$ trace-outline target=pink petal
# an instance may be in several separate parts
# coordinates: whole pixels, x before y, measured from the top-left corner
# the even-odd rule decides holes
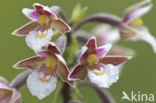
[[[152,46],[154,53],[156,53],[156,38],[151,34],[150,33],[148,30],[145,30],[146,28],[142,31],[139,31],[141,32],[137,35],[129,39],[132,41],[137,41],[142,40],[148,43]]]
[[[54,43],[50,43],[48,46],[48,51],[52,52],[53,53],[60,54],[60,51],[59,50]]]
[[[54,55],[57,57],[58,61],[57,62],[57,69],[60,76],[62,80],[70,84],[71,84],[73,83],[74,82],[68,79],[69,71],[69,70],[65,62],[65,61],[61,55],[57,54]]]
[[[137,35],[138,33],[138,31],[137,31],[133,28],[124,23],[122,23],[120,27],[120,35],[121,39],[125,40]]]
[[[21,69],[25,69],[26,68],[31,69],[35,70],[33,69],[39,69],[42,64],[44,63],[46,58],[37,56],[33,57],[17,62],[14,66],[14,68]]]
[[[52,26],[60,32],[63,33],[69,32],[71,29],[68,24],[63,21],[64,20],[58,19],[57,20],[53,20],[52,25]]]
[[[79,64],[84,64],[89,54],[90,54],[87,47],[82,47],[81,54],[79,58]]]
[[[112,64],[112,65],[116,66],[123,63],[129,59],[131,58],[128,56],[105,56],[104,58],[100,60],[100,62],[106,65],[108,64]]]
[[[96,42],[96,38],[95,37],[91,37],[88,41],[86,45],[87,48],[88,46],[88,49],[92,50],[96,48],[97,47]]]
[[[47,57],[51,55],[51,52],[47,50],[43,51],[37,52],[38,56],[43,57]]]
[[[112,46],[111,44],[106,44],[104,45],[99,47],[92,52],[98,56],[96,57],[102,58],[108,53]]]
[[[0,103],[12,103],[10,101],[12,93],[12,90],[2,89],[0,87],[0,92],[1,94],[0,99]]]
[[[11,103],[22,103],[21,100],[21,95],[17,90],[13,89],[12,96],[10,102]]]
[[[42,5],[38,3],[34,3],[34,7],[40,15],[45,15],[53,17],[51,18],[55,20],[57,19],[57,16],[52,12],[51,11],[49,7],[45,6]]]
[[[87,70],[87,66],[85,65],[77,65],[73,70],[70,75],[69,74],[70,79],[75,80],[81,80],[85,79],[85,78],[87,75],[88,71]]]
[[[37,10],[27,9],[29,8],[24,8],[22,11],[24,15],[28,17],[30,19],[34,21],[37,21],[40,15]]]
[[[148,12],[149,12],[149,11],[152,7],[151,0],[145,0],[143,1],[142,1],[128,8],[125,14],[124,21],[125,23],[129,23],[130,22],[136,18],[139,18]]]
[[[37,27],[38,26],[39,26],[38,22],[31,22],[27,24],[20,28],[16,30],[11,34],[19,36],[24,36],[28,34],[30,31],[34,31]]]
[[[65,35],[60,36],[58,39],[57,39],[55,43],[56,43],[56,45],[58,48],[61,54],[63,54],[64,51],[66,47],[67,43],[67,39]]]

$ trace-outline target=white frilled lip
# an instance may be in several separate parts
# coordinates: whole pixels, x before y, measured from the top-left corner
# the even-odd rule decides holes
[[[45,97],[50,95],[50,93],[54,91],[56,87],[56,83],[57,81],[56,77],[52,76],[48,82],[43,82],[40,80],[39,79],[41,75],[39,72],[40,71],[35,70],[37,71],[33,71],[28,77],[27,82],[27,86],[29,90],[33,96],[36,96],[40,99],[46,98]]]
[[[110,64],[104,66],[105,68],[99,68],[92,71],[88,69],[88,76],[91,81],[92,82],[98,85],[99,87],[108,88],[114,83],[117,82],[118,78],[119,80],[119,69],[117,67]],[[102,71],[102,69],[106,70],[104,71],[106,72],[102,75],[96,75],[95,72],[98,71]]]
[[[52,28],[49,29],[44,31],[45,32],[37,31],[32,31],[28,33],[30,34],[26,35],[26,39],[25,39],[28,46],[36,52],[40,51],[41,49],[42,51],[42,47],[47,47],[52,38],[52,34],[53,34]],[[42,38],[38,37],[39,32],[40,34],[45,33],[46,35],[46,36]]]

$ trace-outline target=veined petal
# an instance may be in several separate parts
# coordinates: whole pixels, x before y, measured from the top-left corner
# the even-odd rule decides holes
[[[49,7],[48,6],[44,6],[38,3],[34,3],[33,7],[34,5],[34,7],[40,15],[45,15],[53,17],[51,18],[55,20],[57,19],[57,16],[52,12],[51,11]]]
[[[123,63],[127,60],[131,58],[128,56],[105,56],[104,58],[100,60],[100,62],[106,65],[108,64],[112,64],[112,65],[116,66]]]
[[[139,35],[137,35],[129,39],[133,41],[142,40],[148,43],[153,47],[153,50],[156,54],[156,41],[155,37],[151,35],[148,31],[149,30],[144,30],[140,32]]]
[[[139,18],[148,12],[149,12],[152,7],[151,0],[145,0],[143,1],[138,3],[134,5],[127,9],[124,19],[125,24],[126,23],[129,23],[130,22],[136,18]]]
[[[59,31],[59,32],[64,33],[71,31],[71,29],[69,25],[62,20],[60,19],[56,19],[58,20],[53,20],[52,25],[53,27]]]
[[[4,89],[0,88],[0,103],[10,103],[11,96],[12,94],[12,90]]]
[[[58,48],[61,54],[63,54],[64,51],[66,47],[67,43],[67,39],[65,35],[63,35],[57,39],[55,43],[56,43],[56,45]]]
[[[9,85],[7,81],[2,77],[0,77],[0,103],[9,103],[10,101],[10,100],[12,93],[12,89]]]
[[[53,53],[60,54],[60,52],[56,45],[52,42],[50,42],[48,46],[48,51],[52,52]]]
[[[106,44],[104,45],[99,47],[92,52],[98,56],[96,57],[102,58],[108,53],[112,46],[111,44]]]
[[[55,5],[52,5],[54,6],[50,7],[51,12],[52,12],[56,15],[60,14],[59,13],[60,7]]]
[[[96,48],[97,47],[96,42],[96,38],[95,37],[91,37],[86,44],[86,48],[87,46],[89,50],[92,50]]]
[[[51,40],[53,32],[51,28],[43,32],[39,31],[38,32],[36,31],[31,31],[26,37],[26,42],[28,46],[36,52],[41,50],[42,48],[43,47],[48,46],[48,45]]]
[[[72,81],[68,79],[69,71],[68,67],[67,66],[65,61],[61,55],[57,54],[54,55],[56,56],[58,60],[57,61],[57,69],[60,76],[62,80],[70,84],[74,83]]]
[[[86,75],[87,77],[87,71],[88,73],[87,68],[87,66],[85,65],[77,65],[73,70],[69,76],[70,79],[75,80],[81,80],[85,79]]]
[[[127,48],[123,46],[117,45],[113,45],[113,46],[110,51],[109,51],[107,55],[115,55],[126,56],[130,56],[134,57],[135,55],[135,51],[133,49]]]
[[[139,32],[135,29],[131,27],[124,23],[122,23],[120,27],[120,35],[121,39],[125,40],[130,38],[139,34]]]
[[[31,22],[18,29],[13,32],[12,35],[20,36],[24,36],[28,34],[30,33],[28,32],[34,31],[37,27],[38,26],[39,26],[38,22]]]
[[[27,9],[29,8],[24,8],[22,11],[22,13],[30,19],[34,21],[37,21],[40,15],[37,11],[38,10]]]
[[[81,54],[79,58],[79,64],[83,64],[86,60],[86,59],[88,56],[88,49],[85,45],[83,48],[82,46]]]
[[[47,50],[43,50],[45,51],[41,51],[37,52],[37,55],[41,57],[49,57],[51,54],[51,52]]]
[[[11,98],[10,103],[22,103],[21,100],[21,95],[17,90],[14,89],[12,90],[12,94]]]
[[[111,65],[105,65],[105,68],[101,68],[98,70],[96,69],[92,71],[90,70],[88,70],[88,76],[91,81],[92,82],[96,84],[100,87],[109,88],[113,83],[117,82],[117,81],[119,78],[119,71],[115,66]],[[103,75],[96,75],[95,71],[96,72],[97,72],[101,70],[104,69],[104,71],[105,71]]]
[[[27,84],[29,91],[33,94],[31,95],[36,96],[40,99],[46,98],[45,97],[50,95],[50,93],[54,91],[56,87],[56,83],[57,81],[56,77],[51,77],[49,81],[47,82],[41,82],[43,81],[39,80],[40,76],[40,73],[37,71],[33,71],[29,76],[27,80]]]
[[[45,62],[46,58],[37,56],[33,57],[20,61],[16,63],[13,67],[19,69],[25,69],[26,68],[31,69],[35,70],[33,69],[39,69],[40,66]]]

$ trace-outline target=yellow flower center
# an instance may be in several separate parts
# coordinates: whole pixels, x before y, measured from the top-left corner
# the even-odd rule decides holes
[[[45,64],[46,66],[47,68],[48,66],[47,75],[46,77],[43,76],[38,79],[40,80],[44,83],[49,81],[51,73],[52,73],[53,69],[53,65],[55,62],[54,58],[52,57],[48,57]]]
[[[47,18],[46,15],[41,15],[38,20],[39,24],[44,24],[45,23]]]
[[[38,37],[41,39],[42,39],[47,35],[44,31],[43,33],[38,33],[37,36]]]
[[[49,78],[45,78],[41,77],[38,79],[40,80],[44,83],[49,81]]]
[[[87,61],[90,65],[97,64],[98,64],[99,60],[99,58],[94,54],[90,54],[87,59]]]
[[[136,18],[128,24],[131,26],[135,26],[136,24],[141,25],[143,24],[143,22],[140,18]]]
[[[102,75],[106,72],[105,71],[103,68],[102,71],[96,71],[95,74],[98,75]]]

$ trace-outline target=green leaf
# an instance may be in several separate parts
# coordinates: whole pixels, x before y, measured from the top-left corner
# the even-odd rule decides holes
[[[78,3],[75,7],[72,13],[72,18],[70,19],[74,22],[77,22],[81,20],[85,15],[88,9],[88,7],[86,7],[86,6],[82,8],[80,3]]]

